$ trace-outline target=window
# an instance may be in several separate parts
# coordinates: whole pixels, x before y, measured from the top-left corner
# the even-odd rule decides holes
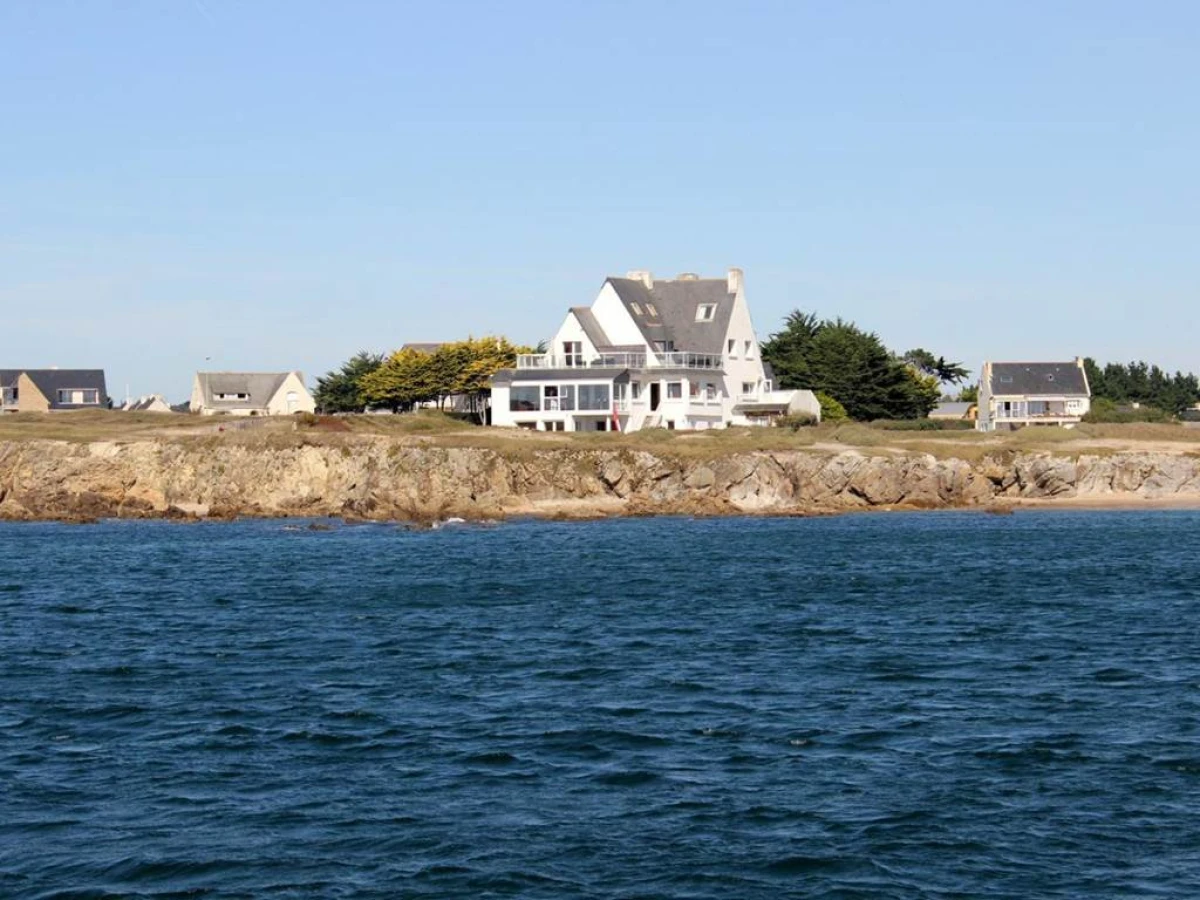
[[[582,350],[582,343],[577,341],[568,341],[563,343],[564,364],[568,367],[577,367],[583,365]]]
[[[701,322],[709,322],[713,320],[715,313],[715,304],[700,304],[697,308],[696,321]]]
[[[732,339],[727,341],[727,355],[732,358],[736,358],[736,341]]]
[[[638,315],[642,315],[642,310],[639,304],[631,301],[629,305],[634,314]]]
[[[59,389],[57,392],[58,403],[62,404],[83,405],[99,405],[99,392],[95,389]]]
[[[676,381],[667,383],[667,399],[672,400],[682,399],[682,382]]]
[[[579,385],[578,390],[578,410],[608,410],[610,406],[610,385]]]
[[[249,400],[249,394],[242,392],[218,392],[214,394],[214,399],[224,401],[244,401]]]
[[[748,359],[752,358],[751,350],[753,341],[747,340],[744,343],[744,358]]]
[[[764,392],[771,392],[773,389],[773,385],[772,381],[768,380],[764,380],[763,384],[763,388]]]
[[[742,395],[745,397],[752,397],[755,393],[755,382],[742,382]]]
[[[563,411],[573,411],[575,408],[575,385],[563,385],[558,387],[559,405],[559,409]]]
[[[665,424],[668,430],[675,430],[675,420],[667,420]]]
[[[561,420],[555,421],[547,421],[542,423],[543,430],[550,432],[559,432],[564,430],[565,423]]]
[[[704,384],[704,391],[706,399],[710,401],[714,401],[718,399],[718,393],[717,386],[713,383],[709,382]]]
[[[689,397],[692,399],[698,399],[701,395],[701,386],[699,382],[693,381],[689,381]]]
[[[676,349],[673,341],[655,341],[654,344],[656,351],[661,352],[672,352]]]
[[[524,386],[510,388],[510,412],[538,410],[539,405],[539,388],[535,386],[531,387]]]
[[[1012,383],[1013,379],[1011,375],[1007,375],[1001,374],[998,379],[1000,383]]]
[[[558,390],[557,386],[546,386],[543,392],[542,409],[546,411],[559,411],[559,406]]]
[[[646,310],[650,317],[657,317],[658,315],[657,311],[655,307],[652,303],[648,302],[646,304]]]
[[[636,381],[631,383],[630,387],[631,395],[632,400],[639,400],[641,393],[641,383]]]

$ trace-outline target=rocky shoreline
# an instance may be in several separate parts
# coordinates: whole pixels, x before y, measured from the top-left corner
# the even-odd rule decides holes
[[[135,518],[335,517],[383,521],[430,522],[452,517],[478,521],[520,515],[579,518],[630,515],[804,515],[871,509],[1003,508],[1018,503],[1097,505],[1200,504],[1200,457],[1183,453],[1133,451],[1069,456],[1040,452],[1002,452],[976,460],[847,450],[733,453],[715,458],[693,458],[628,449],[523,448],[513,454],[486,448],[425,446],[379,438],[346,445],[248,446],[224,443],[153,440],[125,443],[40,441],[0,442],[0,520],[85,520],[114,517]]]

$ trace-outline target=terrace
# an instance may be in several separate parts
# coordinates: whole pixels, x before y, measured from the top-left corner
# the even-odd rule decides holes
[[[719,354],[708,354],[673,351],[665,351],[654,354],[623,352],[600,354],[587,357],[581,354],[560,355],[546,354],[522,354],[517,357],[517,369],[568,369],[572,368],[635,369],[673,369],[723,371],[723,357]]]

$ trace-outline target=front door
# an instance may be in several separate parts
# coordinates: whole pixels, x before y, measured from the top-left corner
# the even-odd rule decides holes
[[[655,411],[659,408],[660,400],[660,395],[661,385],[657,382],[652,382],[650,385],[650,407],[651,411]]]

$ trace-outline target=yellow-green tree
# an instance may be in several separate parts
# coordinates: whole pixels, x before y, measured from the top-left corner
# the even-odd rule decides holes
[[[490,395],[490,380],[500,369],[515,367],[517,354],[530,351],[512,344],[504,337],[488,336],[443,344],[431,354],[410,348],[395,352],[377,369],[360,380],[362,395],[371,405],[388,407],[394,411],[406,410],[423,403],[435,403],[443,410],[448,399],[455,396],[464,398],[463,406],[481,423],[485,421]]]

